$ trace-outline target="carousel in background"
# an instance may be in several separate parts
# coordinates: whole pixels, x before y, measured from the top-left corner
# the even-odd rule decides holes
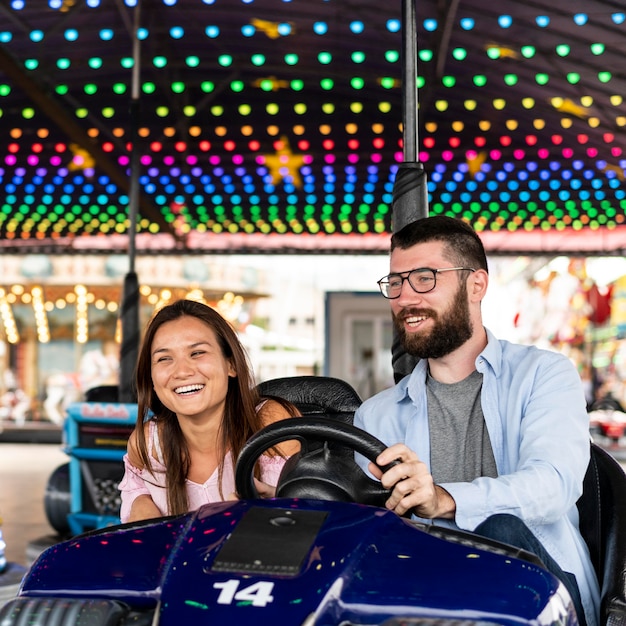
[[[89,389],[100,386],[117,384],[119,374],[120,334],[119,311],[122,296],[119,277],[124,274],[127,261],[123,256],[61,256],[57,257],[5,256],[0,262],[0,387],[0,431],[12,427],[24,427],[30,424],[60,426],[64,420],[66,407],[72,402],[83,400]],[[187,258],[150,256],[138,262],[139,275],[143,278],[140,285],[140,321],[142,328],[156,309],[175,299],[184,298],[200,300],[217,309],[241,333],[254,317],[255,302],[266,296],[263,274],[248,267],[237,267],[225,260],[218,265],[200,257]]]

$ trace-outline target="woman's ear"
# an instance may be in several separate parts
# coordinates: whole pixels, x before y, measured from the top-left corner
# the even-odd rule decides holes
[[[228,364],[228,376],[231,377],[236,378],[237,376],[237,372],[234,366],[232,359],[229,359]]]

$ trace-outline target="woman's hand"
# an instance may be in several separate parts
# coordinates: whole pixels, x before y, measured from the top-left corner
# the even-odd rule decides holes
[[[271,498],[275,497],[276,487],[263,482],[255,478],[254,477],[255,486],[260,498]],[[228,496],[227,500],[231,501],[240,499],[236,493],[233,493]]]

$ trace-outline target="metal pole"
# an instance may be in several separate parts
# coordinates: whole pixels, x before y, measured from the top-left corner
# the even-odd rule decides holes
[[[418,141],[419,135],[417,125],[418,118],[417,67],[418,60],[415,0],[402,0],[402,73],[403,107],[402,111],[403,119],[403,153],[405,162],[418,162]]]
[[[132,147],[131,151],[130,170],[131,177],[130,181],[129,198],[129,272],[135,272],[136,242],[136,233],[139,198],[139,167],[140,163],[139,152],[137,144],[139,136],[138,129],[139,123],[141,53],[138,33],[140,25],[141,0],[137,0],[134,17],[135,15],[133,34],[133,67],[131,83],[130,126]]]
[[[392,229],[395,233],[411,222],[429,216],[428,202],[427,179],[423,166],[418,160],[418,113],[417,66],[418,56],[417,33],[417,19],[415,5],[415,0],[402,0],[402,59],[403,79],[402,83],[403,93],[403,152],[404,162],[399,165],[394,183],[392,207]],[[394,328],[392,344],[392,364],[395,381],[399,380],[413,370],[418,359],[406,353]]]
[[[402,22],[403,114],[403,147],[404,162],[399,166],[394,183],[392,209],[392,226],[394,233],[410,222],[428,215],[427,179],[422,164],[418,162],[418,115],[417,70],[418,51],[415,0],[402,0],[402,8],[403,18]]]
[[[122,305],[120,314],[122,334],[122,340],[120,358],[120,377],[118,398],[120,402],[131,403],[136,401],[136,393],[134,385],[134,377],[139,348],[140,337],[139,310],[140,298],[138,277],[135,271],[136,247],[136,236],[139,196],[139,179],[140,157],[138,145],[140,113],[140,81],[141,61],[139,36],[141,0],[137,0],[134,15],[133,42],[133,63],[130,110],[131,144],[129,203],[128,213],[129,221],[129,245],[128,249],[129,269],[124,282]]]

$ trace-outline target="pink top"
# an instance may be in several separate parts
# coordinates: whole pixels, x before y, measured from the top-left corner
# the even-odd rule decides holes
[[[145,468],[140,470],[131,464],[127,453],[123,458],[125,473],[119,487],[121,494],[121,505],[120,518],[122,523],[127,522],[130,515],[132,504],[139,495],[150,495],[153,501],[163,515],[169,515],[165,485],[165,466],[155,420],[149,422],[149,435],[150,443],[149,448],[155,451],[158,459],[152,458],[154,476]],[[186,484],[190,511],[195,510],[204,504],[221,501],[235,492],[233,460],[229,451],[225,457],[222,480],[222,491],[224,498],[220,496],[218,480],[218,467],[205,483],[200,484],[187,479]],[[272,456],[262,455],[259,460],[262,481],[273,486],[277,484],[279,476],[286,459],[279,456]]]

